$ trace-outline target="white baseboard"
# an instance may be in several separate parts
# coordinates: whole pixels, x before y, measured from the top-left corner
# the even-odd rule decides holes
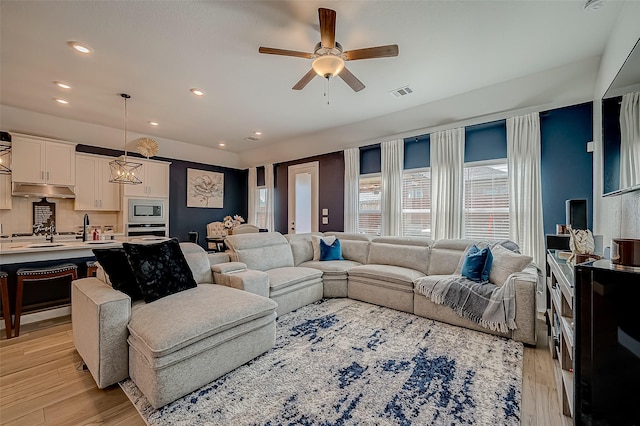
[[[26,314],[21,316],[20,324],[23,325],[55,318],[67,316],[71,314],[71,306],[62,307],[33,313]],[[4,321],[0,321],[0,330],[5,330]]]

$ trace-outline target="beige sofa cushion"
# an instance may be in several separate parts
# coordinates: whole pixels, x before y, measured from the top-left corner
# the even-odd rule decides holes
[[[349,270],[349,280],[354,279],[358,280],[363,278],[368,282],[372,280],[377,281],[399,284],[413,288],[413,281],[418,278],[425,277],[425,274],[419,271],[412,269],[403,267],[388,265],[369,264],[369,265],[356,266]]]
[[[269,276],[269,282],[271,291],[276,291],[299,283],[310,282],[314,282],[322,277],[322,271],[317,269],[302,267],[284,267],[282,268],[278,268],[267,270],[266,272]]]
[[[303,263],[299,266],[317,269],[322,271],[324,277],[331,276],[339,276],[344,275],[346,276],[348,271],[352,268],[356,266],[361,266],[362,264],[358,262],[347,260],[334,260],[330,261],[309,261]]]
[[[371,237],[364,234],[358,234],[339,232],[325,232],[325,235],[331,235],[340,240],[343,259],[354,261],[363,264],[367,263],[369,253]]]
[[[469,245],[473,244],[474,240],[460,239],[443,239],[435,242],[431,249],[431,257],[428,271],[428,275],[450,275],[455,273],[461,261],[462,256]]]
[[[265,233],[253,233],[227,236],[226,240],[227,244],[234,253],[234,260],[241,262],[246,264],[248,269],[253,269],[262,271],[266,271],[270,269],[294,266],[294,260],[290,244],[284,236],[277,232],[269,232]]]
[[[373,239],[370,246],[369,255],[366,263],[372,265],[392,265],[417,270],[427,275],[430,258],[430,247],[433,241],[429,239],[418,237],[378,237]]]
[[[130,333],[129,344],[150,359],[166,356],[207,338],[258,318],[272,315],[278,305],[272,300],[247,292],[223,286],[211,284],[202,284],[195,288],[183,291],[147,304],[139,304],[132,307],[131,318],[128,327]]]

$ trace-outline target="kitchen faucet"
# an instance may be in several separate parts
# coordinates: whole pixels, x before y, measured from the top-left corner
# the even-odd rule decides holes
[[[89,219],[88,214],[86,214],[84,215],[83,224],[83,229],[82,240],[83,242],[87,241],[87,228],[89,224]]]

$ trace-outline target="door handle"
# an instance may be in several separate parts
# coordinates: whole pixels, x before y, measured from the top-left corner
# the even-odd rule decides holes
[[[44,177],[44,171],[41,171],[41,180],[45,180]]]
[[[49,171],[47,171],[46,174],[46,180],[49,181]]]

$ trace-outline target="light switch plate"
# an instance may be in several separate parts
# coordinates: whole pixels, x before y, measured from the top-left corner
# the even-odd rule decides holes
[[[327,208],[323,208],[322,210],[322,214],[323,216],[327,216],[328,214],[328,210]]]
[[[329,223],[328,217],[322,217],[322,224],[326,224],[325,225]]]

